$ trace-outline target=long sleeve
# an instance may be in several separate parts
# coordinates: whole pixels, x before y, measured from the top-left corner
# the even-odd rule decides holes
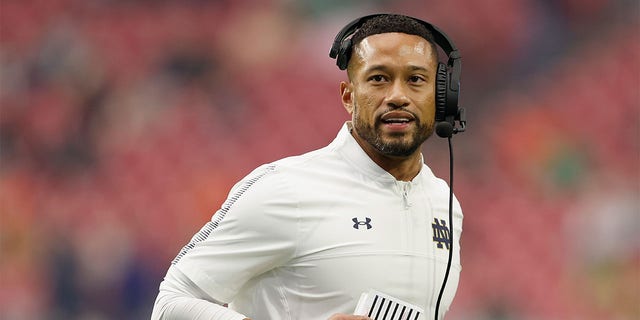
[[[190,280],[175,268],[171,268],[160,286],[159,293],[155,302],[151,319],[154,320],[243,320],[247,317],[221,305],[222,304],[207,296],[203,291],[198,289]]]
[[[274,166],[265,166],[256,170],[233,187],[223,205],[180,252],[173,261],[163,282],[154,307],[153,319],[208,319],[240,320],[248,317],[239,313],[263,314],[257,311],[265,299],[278,297],[281,292],[275,283],[264,286],[270,289],[265,292],[263,288],[259,296],[242,290],[248,282],[253,281],[261,276],[274,276],[273,270],[287,263],[295,252],[298,234],[297,228],[299,221],[297,213],[297,203],[286,180],[279,177]],[[231,308],[222,307],[226,303],[231,303]],[[253,301],[259,297],[258,304]]]

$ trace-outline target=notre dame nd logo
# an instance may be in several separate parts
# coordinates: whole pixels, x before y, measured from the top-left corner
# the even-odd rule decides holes
[[[450,250],[450,246],[451,242],[450,234],[445,220],[439,220],[436,218],[434,218],[434,222],[432,223],[433,235],[433,241],[437,243],[437,247],[441,249],[446,246],[446,250]]]

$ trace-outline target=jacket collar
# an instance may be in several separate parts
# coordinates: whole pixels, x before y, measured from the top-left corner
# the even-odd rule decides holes
[[[352,135],[350,131],[350,126],[349,122],[345,122],[338,133],[336,137],[330,145],[334,147],[337,152],[343,156],[351,165],[361,172],[375,180],[381,182],[396,183],[398,180],[388,172],[373,161],[364,151]],[[424,163],[422,153],[421,155],[422,168],[416,177],[412,180],[412,184],[418,182],[425,172],[431,172]]]

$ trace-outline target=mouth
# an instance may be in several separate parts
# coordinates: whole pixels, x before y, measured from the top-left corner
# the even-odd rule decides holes
[[[380,119],[381,123],[391,128],[403,129],[409,126],[413,122],[415,121],[415,117],[411,113],[404,111],[392,111],[382,115]]]
[[[387,119],[382,119],[381,122],[387,124],[402,124],[411,122],[413,120],[406,118],[391,118]]]

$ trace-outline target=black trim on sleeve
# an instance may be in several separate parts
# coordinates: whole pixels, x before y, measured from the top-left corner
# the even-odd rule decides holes
[[[188,244],[183,247],[179,253],[174,259],[171,264],[174,265],[178,263],[180,259],[184,256],[200,242],[206,240],[214,229],[215,230],[219,225],[233,205],[247,190],[263,177],[275,169],[275,165],[270,165],[265,167],[264,171],[251,179],[244,181],[240,188],[224,202],[222,206],[214,215],[214,219],[205,224],[199,232],[194,235]]]

